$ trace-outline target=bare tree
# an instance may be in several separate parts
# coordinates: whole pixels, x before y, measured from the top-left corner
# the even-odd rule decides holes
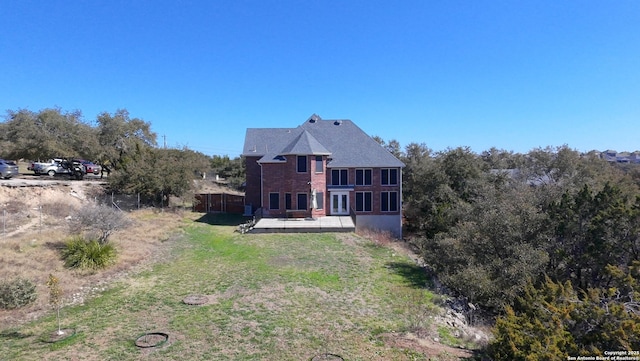
[[[123,211],[106,206],[98,205],[90,205],[79,210],[72,216],[72,220],[70,225],[72,233],[90,233],[97,234],[99,244],[106,244],[109,237],[113,232],[127,227],[131,222]]]

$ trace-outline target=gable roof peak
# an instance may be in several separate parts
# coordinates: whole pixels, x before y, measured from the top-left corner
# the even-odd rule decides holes
[[[306,130],[303,129],[301,133],[294,139],[282,150],[281,154],[314,155],[329,155],[332,153],[324,147],[313,135]]]

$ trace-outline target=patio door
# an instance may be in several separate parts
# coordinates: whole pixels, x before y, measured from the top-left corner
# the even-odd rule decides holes
[[[330,202],[331,208],[331,215],[349,215],[349,192],[331,192],[331,198]]]

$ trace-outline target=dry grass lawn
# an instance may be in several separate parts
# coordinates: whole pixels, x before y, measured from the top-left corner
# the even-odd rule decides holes
[[[98,274],[93,274],[65,268],[60,257],[60,246],[70,237],[67,217],[91,202],[95,196],[103,191],[101,186],[86,182],[71,182],[66,185],[59,185],[48,187],[0,187],[0,205],[3,209],[3,232],[0,239],[0,279],[9,280],[20,277],[29,279],[37,285],[38,299],[33,305],[16,310],[0,310],[0,324],[4,327],[10,327],[36,318],[49,311],[48,290],[45,285],[49,274],[56,274],[64,288],[64,305],[82,303],[86,297],[103,290],[107,283],[126,276],[130,271],[138,271],[159,259],[169,255],[169,250],[180,231],[185,216],[190,216],[189,212],[178,214],[170,211],[162,212],[152,209],[145,209],[127,213],[134,223],[125,230],[116,232],[109,238],[118,250],[117,264]]]
[[[66,269],[60,257],[59,248],[69,236],[67,216],[91,202],[102,189],[89,183],[72,182],[67,185],[43,188],[0,188],[0,205],[5,211],[5,225],[0,242],[0,279],[28,278],[37,284],[38,298],[34,304],[17,310],[0,310],[1,337],[12,343],[9,347],[25,357],[36,355],[49,359],[173,359],[179,356],[188,359],[279,359],[299,359],[327,351],[350,355],[352,360],[458,360],[472,358],[472,352],[433,341],[438,332],[431,320],[436,311],[429,291],[411,282],[419,268],[406,259],[407,252],[387,236],[373,233],[364,235],[239,235],[230,227],[193,223],[201,214],[146,209],[127,213],[134,223],[126,229],[115,233],[110,238],[118,250],[117,264],[95,274]],[[65,322],[77,326],[81,336],[48,349],[37,341],[32,348],[25,346],[45,330],[50,330],[51,311],[46,283],[49,274],[56,274],[64,290]],[[162,350],[135,350],[131,338],[142,330],[171,331],[171,339]],[[191,293],[207,296],[205,305],[190,308],[179,301]]]

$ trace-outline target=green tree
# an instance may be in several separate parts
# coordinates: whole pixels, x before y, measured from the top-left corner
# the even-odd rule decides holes
[[[38,113],[26,110],[8,111],[2,126],[2,142],[6,147],[6,157],[10,158],[41,159],[47,159],[53,157],[74,157],[93,158],[97,144],[94,129],[82,119],[82,115],[79,111],[69,112],[63,112],[58,108],[42,109]]]
[[[208,170],[209,162],[205,155],[186,149],[159,149],[137,144],[133,151],[129,150],[120,161],[120,169],[108,178],[110,187],[125,193],[141,194],[145,199],[166,204],[168,197],[173,196],[181,197],[190,192],[194,185],[194,179],[199,178],[203,170]]]
[[[528,283],[522,296],[518,297],[513,307],[507,306],[504,315],[497,319],[493,332],[494,338],[488,348],[489,355],[496,361],[566,360],[569,355],[573,356],[577,355],[578,349],[572,334],[567,330],[565,325],[571,322],[571,314],[579,301],[570,283],[560,284],[553,282],[547,277],[541,289],[536,289],[532,283]]]
[[[566,191],[560,200],[551,205],[549,212],[549,221],[554,231],[548,245],[550,257],[549,273],[559,280],[571,280],[575,286],[581,289],[604,286],[610,280],[604,271],[608,265],[626,266],[639,259],[640,243],[640,198],[636,198],[635,205],[629,202],[618,187],[606,183],[600,192],[594,192],[586,184],[575,196]]]
[[[437,234],[431,239],[423,240],[423,257],[436,272],[443,282],[455,292],[466,297],[472,302],[497,311],[510,304],[522,291],[528,279],[537,279],[548,262],[548,255],[542,246],[546,237],[544,217],[530,200],[530,188],[520,183],[506,184],[499,187],[487,182],[484,187],[477,189],[478,198],[463,208],[458,207],[458,222],[447,230]]]
[[[438,154],[438,160],[441,168],[447,176],[449,186],[463,201],[468,202],[476,195],[476,189],[478,181],[488,172],[488,168],[477,155],[473,153],[469,147],[459,147],[454,149],[449,149]]]
[[[436,158],[431,156],[431,150],[424,144],[411,143],[406,148],[405,155],[402,159],[406,166],[403,172],[403,199],[407,230],[412,233],[428,239],[433,238],[436,234],[446,231],[457,222],[456,210],[460,200],[449,184],[449,180],[447,175]]]
[[[151,124],[139,118],[130,118],[129,113],[126,109],[119,109],[113,114],[105,112],[98,115],[97,120],[97,136],[100,147],[98,157],[100,162],[116,169],[122,166],[126,156],[138,152],[143,148],[151,148],[156,146],[156,133],[151,131]]]
[[[482,152],[480,156],[490,169],[499,169],[503,170],[512,169],[521,169],[525,162],[524,158],[521,154],[516,154],[513,152],[493,147],[488,150]]]
[[[610,277],[610,285],[606,288],[590,288],[584,291],[575,291],[570,281],[562,283],[552,281],[548,276],[537,289],[532,283],[528,283],[522,296],[517,298],[513,305],[507,307],[504,315],[498,317],[494,330],[494,338],[488,349],[489,355],[495,360],[558,360],[580,355],[589,356],[603,355],[606,350],[636,350],[640,345],[640,304],[637,300],[640,295],[640,262],[635,262],[629,267],[608,266],[605,272]]]

